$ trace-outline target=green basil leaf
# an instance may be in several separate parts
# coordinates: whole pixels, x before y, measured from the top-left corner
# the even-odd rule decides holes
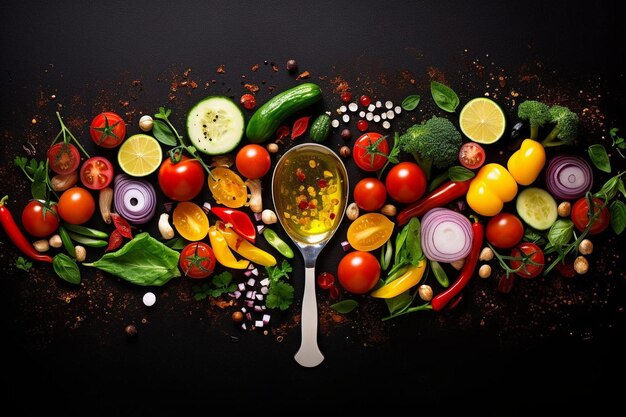
[[[621,177],[622,173],[611,178],[605,182],[599,191],[594,194],[595,197],[603,198],[607,201],[612,199],[617,193],[619,191],[624,188],[624,186]]]
[[[170,146],[177,146],[177,138],[166,123],[156,118],[153,122],[153,126],[152,133],[157,140],[165,145]]]
[[[558,250],[559,248],[568,244],[573,236],[574,225],[571,220],[559,219],[552,225],[547,234],[548,240],[552,246]]]
[[[83,265],[97,268],[137,285],[146,286],[161,286],[173,278],[181,275],[178,264],[180,254],[152,237],[145,232],[137,235],[120,249],[114,252],[107,253],[98,260],[91,263],[84,263]]]
[[[625,188],[623,180],[620,178],[618,181],[618,186],[617,186],[619,193],[620,191],[625,198],[626,198],[626,188]]]
[[[401,294],[392,298],[384,299],[390,314],[393,314],[407,307],[413,301],[413,297],[407,292]]]
[[[626,227],[626,206],[621,200],[616,200],[611,203],[609,207],[611,217],[610,222],[612,228],[615,234],[619,235],[623,232]]]
[[[352,311],[358,306],[358,302],[354,300],[350,299],[347,299],[331,305],[330,307],[336,311],[342,314],[344,314],[348,313]]]
[[[409,259],[412,265],[416,265],[422,259],[423,255],[421,244],[420,233],[421,225],[418,219],[414,217],[409,222],[405,227],[407,230],[407,234],[404,248],[405,252],[404,259]]]
[[[606,150],[603,145],[599,144],[594,144],[588,147],[588,153],[591,160],[597,169],[607,173],[611,173],[611,166],[609,158]]]
[[[475,176],[474,172],[464,167],[460,166],[451,166],[448,171],[448,176],[450,180],[456,182],[460,182],[468,180]]]
[[[62,253],[56,255],[53,259],[53,268],[57,275],[62,279],[70,283],[75,284],[80,284],[81,278],[80,271],[76,262],[67,255]]]
[[[420,101],[420,96],[418,95],[409,95],[402,101],[401,106],[405,111],[411,111],[415,109],[418,105]]]
[[[449,87],[445,85],[435,81],[431,81],[431,94],[434,100],[438,107],[447,112],[454,113],[460,102],[459,98],[455,92]]]

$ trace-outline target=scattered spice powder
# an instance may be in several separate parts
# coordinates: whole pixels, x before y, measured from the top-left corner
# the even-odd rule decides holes
[[[311,75],[309,71],[305,71],[301,73],[296,77],[296,80],[306,79],[310,78]]]

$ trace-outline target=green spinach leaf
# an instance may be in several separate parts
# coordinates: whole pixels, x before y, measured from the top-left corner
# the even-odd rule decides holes
[[[171,249],[152,237],[146,232],[137,235],[117,251],[108,253],[98,260],[91,263],[84,263],[83,265],[97,268],[137,285],[146,286],[162,286],[172,278],[181,276],[178,267],[179,253]]]
[[[434,100],[438,107],[445,111],[450,113],[454,113],[460,102],[458,95],[449,87],[445,85],[435,81],[431,81],[431,94]]]
[[[64,253],[61,253],[56,255],[53,259],[53,268],[57,275],[62,279],[70,283],[75,284],[80,284],[81,279],[79,267],[74,260]]]
[[[606,150],[603,145],[599,144],[594,144],[588,147],[588,153],[591,160],[597,169],[607,173],[611,173],[611,166],[609,158]]]

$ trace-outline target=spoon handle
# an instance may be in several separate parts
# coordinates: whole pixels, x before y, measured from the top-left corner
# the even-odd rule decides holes
[[[301,365],[305,367],[314,367],[320,364],[324,360],[324,356],[319,349],[317,342],[318,313],[317,308],[315,288],[315,266],[305,268],[305,284],[301,316],[301,334],[302,338],[300,348],[295,355],[295,360]]]

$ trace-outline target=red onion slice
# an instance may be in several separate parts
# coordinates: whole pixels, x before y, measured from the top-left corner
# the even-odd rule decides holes
[[[156,194],[154,187],[147,181],[139,179],[134,179],[124,174],[120,174],[115,177],[114,202],[117,213],[133,224],[143,224],[148,222],[155,214],[157,201]]]
[[[546,170],[546,187],[551,194],[558,198],[566,200],[573,200],[582,197],[591,189],[593,182],[593,172],[588,162],[584,159],[580,157],[572,155],[561,155],[554,158],[550,161]]]
[[[466,217],[454,211],[443,208],[436,208],[427,212],[422,219],[421,236],[421,243],[424,254],[428,259],[440,262],[450,263],[466,257],[470,253],[473,237],[471,223]]]

